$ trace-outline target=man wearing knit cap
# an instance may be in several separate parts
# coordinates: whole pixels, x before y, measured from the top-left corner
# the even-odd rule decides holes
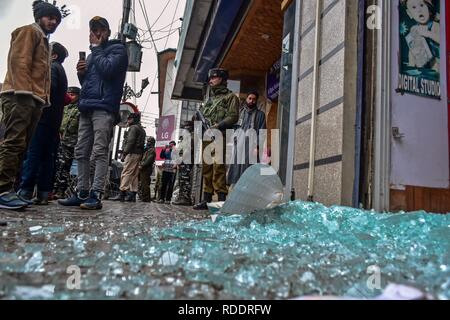
[[[51,62],[48,36],[55,32],[61,21],[63,15],[56,6],[42,1],[36,1],[32,4],[35,23],[15,29],[12,34],[9,54],[7,61],[7,72],[0,95],[0,105],[4,113],[3,118],[5,129],[4,141],[0,146],[0,208],[13,210],[23,208],[31,204],[19,197],[12,189],[25,152],[40,118],[43,108],[50,105],[50,91],[51,79],[50,66]]]
[[[80,60],[77,65],[78,76],[82,87],[79,104],[80,118],[77,144],[75,148],[75,157],[78,167],[77,193],[67,200],[59,200],[60,204],[66,206],[76,206],[86,210],[98,210],[102,209],[101,197],[104,192],[109,163],[109,147],[112,137],[113,128],[120,110],[120,106],[128,65],[128,57],[125,45],[118,40],[109,40],[111,33],[108,21],[104,18],[96,16],[89,21],[90,31],[90,45],[91,53],[86,60]],[[90,166],[92,158],[95,167],[93,180],[91,179]]]

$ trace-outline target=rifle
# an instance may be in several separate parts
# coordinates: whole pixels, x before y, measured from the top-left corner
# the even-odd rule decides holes
[[[203,114],[200,110],[197,110],[196,113],[196,118],[200,121],[202,122],[203,133],[207,132],[211,127],[211,125],[210,121],[205,118]],[[210,140],[215,140],[215,137],[210,134],[208,136],[212,139]]]
[[[211,125],[209,121],[204,117],[203,113],[199,110],[197,110],[196,113],[196,118],[200,121],[202,122],[203,131],[205,132],[211,128]]]

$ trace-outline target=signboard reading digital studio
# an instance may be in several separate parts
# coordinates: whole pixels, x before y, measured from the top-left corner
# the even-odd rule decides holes
[[[400,31],[399,70],[399,85],[397,91],[403,94],[410,94],[437,99],[441,99],[440,64],[440,0],[400,0],[399,11],[400,22],[399,27]]]

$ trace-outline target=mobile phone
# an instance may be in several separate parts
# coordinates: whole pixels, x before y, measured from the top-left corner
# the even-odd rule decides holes
[[[79,60],[86,60],[86,52],[79,52]]]

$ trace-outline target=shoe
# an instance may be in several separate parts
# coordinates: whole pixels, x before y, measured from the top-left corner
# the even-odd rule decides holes
[[[101,197],[101,193],[96,191],[91,191],[90,194],[89,198],[80,205],[80,208],[86,210],[101,210],[103,206],[102,207]]]
[[[117,201],[124,202],[127,195],[128,194],[124,191],[120,191],[120,193],[116,196],[112,198],[108,199],[112,201]]]
[[[28,203],[25,202],[20,199],[18,195],[14,192],[6,192],[0,195],[0,208],[3,209],[16,210],[23,209],[27,207],[28,207]]]
[[[165,201],[162,199],[160,199],[155,202],[159,204],[164,204]]]
[[[33,205],[35,203],[31,200],[32,198],[32,192],[27,191],[23,190],[19,190],[17,193],[18,198],[23,202],[29,205]]]
[[[204,196],[204,201],[198,204],[193,207],[194,210],[208,210],[208,208],[207,204],[212,202],[212,194],[210,193],[206,193],[205,191]]]
[[[33,204],[36,205],[46,206],[49,205],[49,193],[47,192],[38,192],[37,196],[33,199],[32,200]]]
[[[78,207],[83,203],[89,198],[89,192],[87,191],[79,191],[81,192],[75,194],[71,197],[67,199],[64,199],[58,200],[58,203],[63,206],[72,207]]]
[[[128,202],[136,202],[136,198],[137,194],[136,192],[128,192],[126,198],[125,196],[125,201]]]
[[[57,192],[54,196],[54,200],[64,199],[65,197],[65,195],[61,192]]]
[[[218,193],[218,201],[221,202],[225,202],[227,197],[227,194],[225,193]]]
[[[42,206],[46,206],[50,204],[49,203],[48,199],[41,199],[37,197],[32,200],[32,201],[34,205]]]
[[[209,202],[204,201],[194,206],[193,209],[196,210],[200,211],[201,210],[208,210],[208,208],[207,203]]]
[[[192,206],[192,205],[191,201],[184,199],[179,199],[174,201],[173,200],[172,205],[181,206]]]

